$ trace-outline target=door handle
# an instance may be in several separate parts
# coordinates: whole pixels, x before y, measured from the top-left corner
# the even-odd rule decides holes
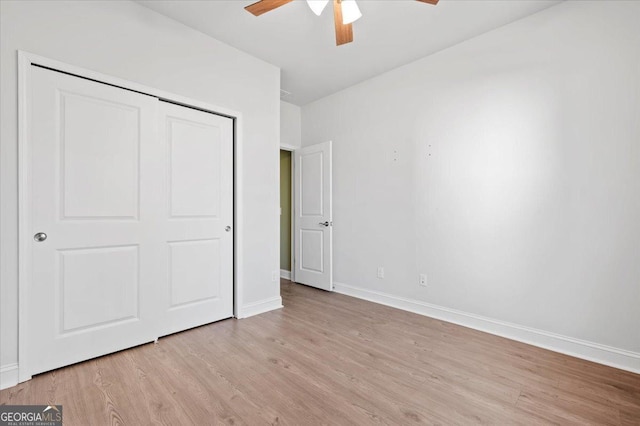
[[[327,221],[323,222],[320,222],[319,225],[327,227],[331,224]]]
[[[38,232],[40,233],[36,233],[33,238],[37,242],[42,242],[46,240],[47,238],[47,234],[43,232]]]

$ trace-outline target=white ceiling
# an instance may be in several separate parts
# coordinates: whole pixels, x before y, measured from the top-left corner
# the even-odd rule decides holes
[[[443,0],[436,6],[412,0],[357,0],[364,17],[354,23],[354,42],[336,48],[331,5],[327,7],[321,17],[314,15],[304,0],[297,0],[256,18],[243,8],[257,0],[138,0],[141,4],[239,49],[282,68],[281,87],[292,94],[283,99],[300,106],[382,73],[549,7],[560,2],[556,0]]]

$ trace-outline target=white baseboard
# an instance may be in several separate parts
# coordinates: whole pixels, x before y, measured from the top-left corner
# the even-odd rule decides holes
[[[280,272],[280,277],[284,279],[291,280],[291,271],[281,269]]]
[[[8,364],[0,367],[0,390],[12,387],[18,384],[18,364]]]
[[[271,298],[260,301],[247,304],[241,307],[238,317],[239,319],[246,318],[263,313],[274,310],[279,309],[283,307],[282,302],[282,298],[279,296]]]
[[[452,323],[514,340],[553,351],[640,374],[640,353],[633,352],[604,345],[510,323],[423,302],[335,282],[335,292],[381,304]]]

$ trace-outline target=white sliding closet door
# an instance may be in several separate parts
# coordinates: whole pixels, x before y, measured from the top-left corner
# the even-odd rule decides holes
[[[160,230],[166,243],[166,259],[167,286],[164,293],[165,298],[162,335],[231,317],[233,312],[233,121],[228,118],[173,104],[160,102],[160,138],[167,160],[168,199],[164,207]]]
[[[231,119],[163,102],[154,97],[42,68],[32,66],[28,99],[28,123],[26,167],[27,206],[29,233],[27,263],[28,303],[26,330],[26,371],[31,375],[148,342],[160,336],[233,316],[233,234],[232,225],[233,203],[233,123]]]
[[[154,163],[163,156],[157,143],[157,98],[36,67],[31,67],[32,85],[29,105],[30,141],[29,169],[31,177],[29,210],[32,227],[28,330],[28,369],[34,374],[150,341],[158,337],[156,320],[160,313],[161,294],[154,287],[165,278],[158,266],[162,261],[162,252],[155,232],[162,208],[162,188],[156,184],[163,172]]]

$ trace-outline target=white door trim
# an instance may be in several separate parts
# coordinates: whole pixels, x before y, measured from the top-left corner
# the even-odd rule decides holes
[[[283,150],[291,152],[296,151],[294,150],[299,149],[302,147],[297,147],[292,145],[286,144],[280,144],[280,149]]]
[[[29,280],[30,250],[29,250],[31,214],[28,208],[30,195],[29,144],[28,100],[31,86],[29,69],[33,64],[92,80],[147,94],[182,105],[229,117],[234,120],[234,317],[238,315],[243,299],[242,249],[243,231],[243,205],[242,201],[243,185],[242,176],[243,154],[243,118],[240,112],[118,78],[93,71],[23,51],[18,51],[18,181],[19,185],[18,204],[19,233],[18,252],[18,366],[19,370],[18,377],[19,383],[31,379],[27,362],[28,347],[26,343],[27,323],[29,304],[27,292]]]

